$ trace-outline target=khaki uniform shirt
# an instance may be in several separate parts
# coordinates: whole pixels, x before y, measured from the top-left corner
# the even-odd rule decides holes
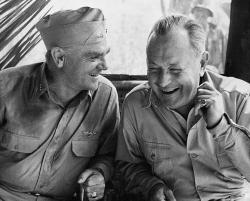
[[[123,107],[122,118],[116,158],[118,161],[118,167],[124,177],[127,184],[126,188],[128,191],[135,189],[142,191],[146,198],[150,190],[155,185],[159,183],[166,184],[169,188],[173,190],[174,195],[178,201],[236,200],[244,197],[243,189],[244,177],[250,182],[250,100],[249,96],[250,88],[250,84],[234,78],[227,78],[211,72],[205,72],[205,80],[211,83],[223,95],[225,113],[219,124],[214,129],[207,129],[206,124],[203,118],[195,115],[194,109],[191,110],[186,121],[181,115],[158,102],[147,83],[136,87],[126,98]]]
[[[87,168],[101,168],[104,173],[105,181],[109,179],[112,170],[116,139],[116,133],[119,121],[118,97],[115,87],[105,78],[100,75],[99,85],[97,90],[92,92],[87,91],[83,91],[73,98],[64,108],[53,92],[48,89],[46,78],[46,63],[6,69],[0,72],[0,199],[5,201],[44,200],[48,197],[53,198],[50,200],[69,200],[79,188],[77,181],[80,174]],[[35,193],[40,196],[34,196]]]

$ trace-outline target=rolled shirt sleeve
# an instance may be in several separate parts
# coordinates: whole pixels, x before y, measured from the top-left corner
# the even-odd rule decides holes
[[[225,150],[228,156],[234,165],[247,180],[250,181],[250,168],[249,170],[250,164],[250,100],[249,95],[240,95],[240,102],[238,106],[238,109],[236,121],[234,121],[228,116],[230,115],[225,114],[218,125],[214,128],[209,130],[215,140],[219,144],[221,149]]]

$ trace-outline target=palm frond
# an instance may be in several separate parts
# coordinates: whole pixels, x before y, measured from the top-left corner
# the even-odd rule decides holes
[[[1,9],[0,14],[0,15],[4,15],[6,12],[6,16],[1,19],[0,23],[4,26],[8,24],[10,22],[7,20],[15,18],[19,12],[20,13],[25,7],[26,6],[32,1],[30,0],[29,1],[23,2],[20,3],[17,9],[13,9],[12,10],[13,6],[11,7],[6,5],[5,7]]]
[[[17,65],[18,62],[41,40],[40,36],[38,32],[34,26],[34,19],[39,16],[40,17],[44,16],[50,11],[51,7],[48,9],[48,5],[51,0],[5,0],[0,3],[0,33],[1,31],[0,40],[0,51],[5,53],[0,55],[0,70],[6,68]]]
[[[38,32],[31,31],[34,30],[34,25],[26,34],[26,35],[19,40],[16,44],[15,47],[10,49],[0,61],[2,68],[3,69],[7,67],[8,66],[14,66],[16,61],[20,61],[36,44],[40,41],[40,37],[38,33]],[[33,33],[31,35],[31,32],[35,32]]]

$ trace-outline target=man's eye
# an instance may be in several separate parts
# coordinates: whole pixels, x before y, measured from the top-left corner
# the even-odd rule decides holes
[[[96,56],[90,56],[92,57],[83,58],[83,61],[87,61],[94,62],[99,58]]]
[[[178,74],[182,72],[182,70],[180,69],[170,69],[170,72],[176,74]]]
[[[89,58],[92,60],[96,60],[100,57],[97,56],[93,56]]]
[[[156,68],[150,68],[147,70],[151,73],[154,73],[160,71]]]

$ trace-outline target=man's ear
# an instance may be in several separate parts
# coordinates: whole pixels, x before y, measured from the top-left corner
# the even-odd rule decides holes
[[[55,64],[58,68],[62,68],[64,64],[65,60],[65,52],[62,48],[58,47],[53,47],[51,50],[51,55]]]
[[[201,66],[200,77],[202,77],[204,75],[207,63],[208,63],[209,55],[210,54],[206,51],[204,51],[202,55],[201,61],[200,62]]]

